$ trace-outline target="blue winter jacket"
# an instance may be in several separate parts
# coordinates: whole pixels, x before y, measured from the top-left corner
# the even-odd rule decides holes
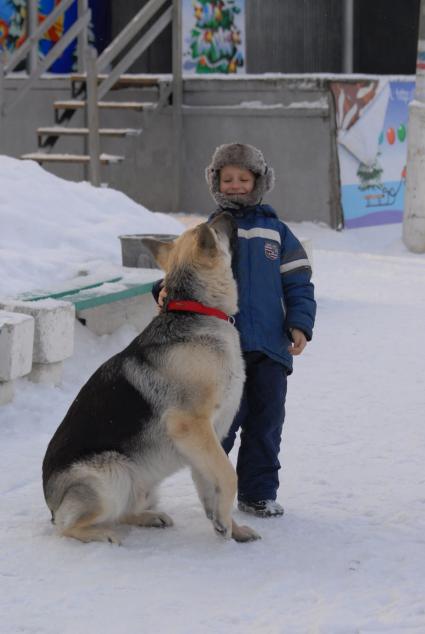
[[[306,253],[300,242],[278,216],[271,206],[259,204],[253,207],[243,207],[239,209],[220,209],[210,216],[210,219],[224,210],[232,214],[238,226],[238,253],[236,271],[239,299],[239,311],[235,318],[235,324],[240,334],[242,351],[261,351],[285,366],[288,373],[292,373],[292,356],[288,351],[291,342],[289,328],[297,328],[305,333],[307,340],[311,340],[316,310],[316,304],[314,298],[314,287],[310,280],[312,272]]]
[[[236,277],[238,285],[238,298],[239,311],[235,316],[235,324],[240,334],[242,351],[246,352],[251,351],[260,351],[284,365],[289,375],[292,371],[292,355],[287,351],[291,341],[290,328],[297,328],[305,333],[307,340],[311,340],[316,310],[316,304],[314,298],[314,287],[310,280],[312,271],[304,248],[287,226],[278,218],[276,212],[269,205],[259,204],[253,207],[243,207],[239,209],[219,209],[211,215],[210,219],[224,211],[232,214],[238,226],[238,252],[236,260]],[[157,301],[162,280],[154,285],[152,292]]]

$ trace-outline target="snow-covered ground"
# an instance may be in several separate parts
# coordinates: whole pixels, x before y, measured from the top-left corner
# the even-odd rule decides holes
[[[96,337],[77,323],[75,355],[65,363],[64,382],[59,389],[18,381],[14,402],[0,409],[0,633],[84,634],[187,633],[284,634],[425,633],[425,334],[425,256],[409,254],[401,243],[401,225],[337,232],[312,223],[290,224],[297,235],[313,239],[318,316],[315,334],[290,379],[282,454],[283,468],[279,498],[285,508],[284,518],[268,520],[250,519],[236,511],[237,520],[251,524],[263,537],[262,541],[242,545],[217,539],[202,512],[188,473],[182,471],[162,485],[161,507],[173,517],[176,526],[165,530],[121,528],[122,547],[96,543],[86,544],[58,537],[51,525],[41,489],[41,463],[47,443],[83,382],[102,361],[123,347],[137,333],[128,326],[110,336]],[[150,213],[119,193],[61,181],[32,165],[0,157],[0,294],[8,294],[66,279],[81,269],[120,263],[119,233],[179,232],[179,224],[170,217]]]

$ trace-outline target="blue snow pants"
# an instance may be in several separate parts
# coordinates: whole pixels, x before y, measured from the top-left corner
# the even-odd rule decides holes
[[[240,407],[227,436],[222,440],[222,446],[227,454],[232,450],[238,429],[241,428],[240,447],[237,460],[238,490],[238,499],[247,502],[263,500],[275,500],[279,483],[278,472],[280,465],[278,458],[279,454],[282,430],[285,414],[285,402],[287,386],[287,376],[285,367],[261,352],[245,352],[244,356],[246,367],[246,379]]]

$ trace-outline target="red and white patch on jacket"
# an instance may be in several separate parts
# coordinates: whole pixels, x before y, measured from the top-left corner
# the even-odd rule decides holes
[[[277,243],[265,241],[264,248],[266,257],[272,260],[276,260],[279,256],[279,246]]]

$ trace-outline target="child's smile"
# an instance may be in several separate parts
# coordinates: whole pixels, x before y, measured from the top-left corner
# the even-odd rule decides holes
[[[228,196],[235,195],[242,195],[252,193],[255,183],[255,175],[250,170],[241,168],[235,165],[225,165],[220,171],[220,192]]]

